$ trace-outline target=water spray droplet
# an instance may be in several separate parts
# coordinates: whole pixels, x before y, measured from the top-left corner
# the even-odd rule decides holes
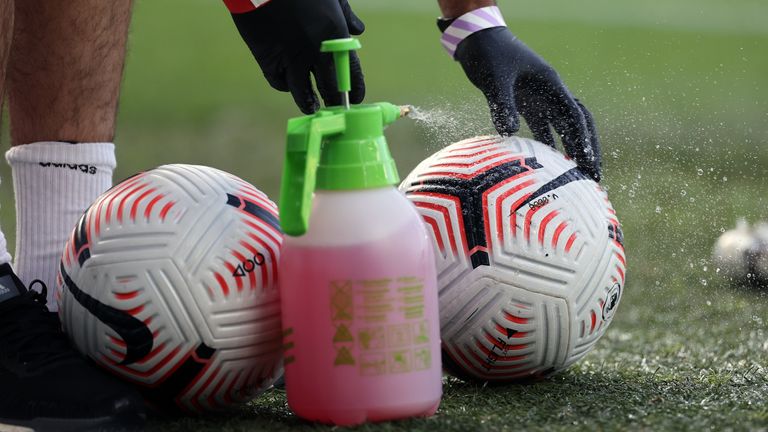
[[[438,107],[425,107],[409,106],[410,110],[408,117],[414,120],[419,126],[423,128],[429,139],[435,144],[442,146],[474,136],[488,134],[497,134],[486,116],[477,116],[476,114],[481,108],[470,106],[455,107],[448,103],[440,103]]]

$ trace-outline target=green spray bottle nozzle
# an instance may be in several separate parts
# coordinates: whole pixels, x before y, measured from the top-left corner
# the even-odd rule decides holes
[[[409,109],[384,102],[372,104],[325,108],[312,115],[290,119],[287,126],[286,156],[281,186],[280,203],[280,213],[281,227],[286,234],[293,236],[303,235],[308,229],[314,190],[355,190],[377,188],[398,184],[399,178],[395,163],[390,154],[383,132],[384,127],[407,113]],[[349,69],[349,50],[360,48],[360,43],[356,39],[348,38],[322,42],[321,51],[334,53],[339,90],[343,93],[351,88]]]
[[[336,73],[337,85],[338,89],[342,94],[343,105],[346,109],[350,109],[349,96],[349,92],[351,88],[350,61],[350,51],[362,48],[358,39],[350,38],[344,38],[324,41],[321,45],[321,52],[332,53],[333,55]]]

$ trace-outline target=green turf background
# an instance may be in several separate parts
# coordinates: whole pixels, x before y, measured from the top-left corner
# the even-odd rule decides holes
[[[513,0],[501,6],[513,31],[554,65],[569,86],[593,112],[602,137],[606,188],[624,226],[629,271],[625,295],[613,325],[595,351],[574,367],[551,380],[531,385],[487,386],[447,379],[443,406],[434,418],[363,426],[360,430],[580,430],[662,429],[767,430],[768,421],[768,298],[764,292],[731,287],[717,275],[709,257],[713,241],[740,216],[752,222],[768,216],[768,5],[762,0],[705,0],[622,2],[607,0]],[[165,162],[201,163],[228,170],[250,181],[276,199],[281,161],[285,119],[299,114],[288,95],[270,90],[232,25],[225,9],[215,0],[137,0],[118,124],[118,179]],[[389,127],[389,142],[403,177],[416,163],[446,143],[492,130],[483,100],[441,48],[433,21],[438,12],[432,1],[350,0],[368,26],[360,53],[367,79],[369,101],[384,100],[440,110],[451,121],[435,127],[406,120]],[[292,417],[281,391],[270,391],[243,410],[221,417],[152,421],[152,430],[325,430]],[[12,203],[9,168],[2,166],[1,202]],[[0,221],[12,240],[13,211],[5,204]]]

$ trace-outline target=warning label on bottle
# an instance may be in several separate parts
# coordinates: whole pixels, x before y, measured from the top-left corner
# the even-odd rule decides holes
[[[330,284],[331,316],[334,328],[332,342],[336,353],[334,361],[334,367],[356,367],[361,375],[368,376],[403,373],[429,369],[432,363],[430,348],[429,324],[425,318],[424,285],[418,277],[403,277],[395,279],[351,280],[335,281]]]

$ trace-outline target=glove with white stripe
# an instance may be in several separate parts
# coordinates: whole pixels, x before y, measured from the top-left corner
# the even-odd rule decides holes
[[[337,89],[333,59],[331,54],[320,54],[320,44],[325,40],[361,35],[365,28],[362,22],[352,11],[346,0],[223,0],[232,14],[235,25],[260,66],[269,84],[277,90],[291,93],[297,105],[304,114],[311,114],[321,107],[312,86],[310,75],[314,76],[315,84],[326,106],[342,104],[341,95]],[[349,94],[351,103],[361,103],[365,94],[365,86],[359,59],[353,50],[350,60],[352,90]]]
[[[491,6],[474,10],[452,20],[439,19],[437,24],[443,33],[441,42],[446,49],[462,66],[469,80],[482,91],[488,101],[494,126],[501,135],[511,135],[517,133],[520,126],[519,115],[525,119],[536,140],[555,146],[552,128],[559,135],[567,154],[574,159],[581,170],[598,182],[601,177],[601,153],[599,140],[592,116],[585,106],[574,97],[563,83],[555,70],[509,31],[497,7]]]

